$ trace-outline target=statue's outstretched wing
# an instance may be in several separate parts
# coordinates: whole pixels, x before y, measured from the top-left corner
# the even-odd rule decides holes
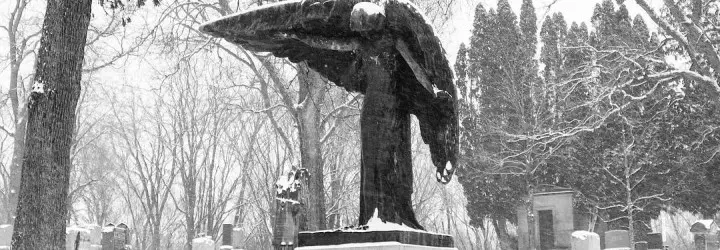
[[[246,49],[259,52],[269,52],[278,57],[285,57],[294,62],[306,61],[309,66],[336,84],[351,91],[364,93],[364,82],[358,78],[361,62],[357,52],[362,49],[359,43],[368,37],[362,32],[391,32],[398,40],[396,48],[405,60],[401,61],[397,77],[404,83],[401,95],[413,104],[411,111],[420,120],[421,133],[424,141],[429,144],[434,165],[438,168],[438,180],[445,183],[449,181],[455,166],[458,147],[457,93],[453,81],[453,75],[442,47],[431,26],[415,6],[404,0],[387,0],[375,1],[382,9],[384,19],[374,23],[370,19],[369,31],[351,27],[355,20],[350,16],[356,4],[366,4],[367,0],[290,0],[266,5],[209,22],[200,27],[202,31],[242,46]]]
[[[221,37],[246,49],[257,52],[271,52],[274,56],[287,58],[292,62],[307,61],[308,65],[336,84],[346,88],[350,91],[359,92],[364,91],[358,86],[353,85],[353,79],[342,79],[354,73],[357,56],[354,51],[358,49],[356,38],[361,35],[356,32],[352,32],[349,28],[349,15],[355,3],[362,1],[309,1],[293,0],[269,4],[218,19],[202,25],[201,30],[214,36]]]

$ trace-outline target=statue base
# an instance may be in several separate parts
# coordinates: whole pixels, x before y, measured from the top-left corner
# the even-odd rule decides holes
[[[322,250],[345,249],[364,249],[387,250],[455,250],[452,236],[422,231],[376,231],[352,230],[350,231],[328,231],[300,232],[298,235],[299,250]]]

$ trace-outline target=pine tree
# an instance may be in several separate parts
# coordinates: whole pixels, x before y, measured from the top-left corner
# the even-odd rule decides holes
[[[548,16],[543,22],[541,30],[541,38],[543,45],[541,49],[540,60],[544,65],[543,74],[546,82],[554,82],[556,79],[556,75],[558,72],[561,61],[561,59],[558,47],[558,43],[559,39],[558,30],[553,19]]]
[[[633,44],[637,46],[637,48],[641,48],[650,49],[651,45],[650,36],[648,28],[645,23],[643,19],[640,15],[636,15],[633,20],[632,28],[632,32]]]
[[[522,35],[525,45],[526,57],[528,56],[531,58],[535,56],[534,52],[536,51],[537,37],[537,18],[535,13],[535,9],[531,0],[524,0],[521,7],[520,22],[520,27]]]
[[[455,67],[456,85],[459,91],[460,96],[465,97],[468,93],[468,88],[466,80],[467,76],[468,59],[467,57],[468,51],[464,43],[461,43],[458,50],[456,60]]]
[[[562,13],[561,12],[557,12],[552,15],[552,20],[554,24],[556,31],[558,39],[559,44],[562,45],[563,41],[565,41],[565,38],[567,34],[567,28],[568,30],[567,24]]]

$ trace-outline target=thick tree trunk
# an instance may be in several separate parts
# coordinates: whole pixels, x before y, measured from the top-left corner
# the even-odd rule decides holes
[[[367,87],[361,117],[361,130],[362,152],[360,205],[359,224],[364,225],[372,218],[377,209],[379,219],[384,221],[400,224],[419,229],[423,229],[416,219],[412,206],[413,179],[412,168],[410,114],[407,109],[409,105],[398,98],[397,93],[398,85],[391,72],[396,72],[396,55],[388,52],[380,52],[374,55],[366,55],[367,59],[363,60]]]
[[[321,139],[323,130],[320,126],[321,117],[320,108],[324,98],[326,84],[318,73],[310,69],[304,62],[298,64],[299,94],[298,101],[301,107],[297,111],[297,121],[299,132],[301,161],[302,167],[308,170],[309,174],[308,190],[301,193],[301,203],[306,205],[302,207],[300,231],[313,231],[326,229],[325,216],[325,199],[323,162],[321,150]]]
[[[81,73],[92,1],[88,0],[57,0],[48,2],[43,26],[41,42],[37,57],[34,89],[29,102],[26,142],[16,220],[14,229],[12,248],[17,250],[32,249],[64,249],[68,190],[71,166],[70,151],[75,123],[75,111],[81,88]]]

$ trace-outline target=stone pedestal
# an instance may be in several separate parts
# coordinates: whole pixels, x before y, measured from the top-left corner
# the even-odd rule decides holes
[[[385,250],[406,249],[439,249],[446,250],[455,249],[453,240],[451,236],[421,231],[358,231],[329,231],[307,232],[300,232],[298,236],[299,246],[298,250],[325,249],[381,249]]]
[[[450,247],[439,247],[423,246],[415,245],[403,244],[396,242],[378,242],[374,243],[355,243],[338,245],[324,246],[319,246],[301,247],[295,249],[297,250],[457,250],[456,248]]]

